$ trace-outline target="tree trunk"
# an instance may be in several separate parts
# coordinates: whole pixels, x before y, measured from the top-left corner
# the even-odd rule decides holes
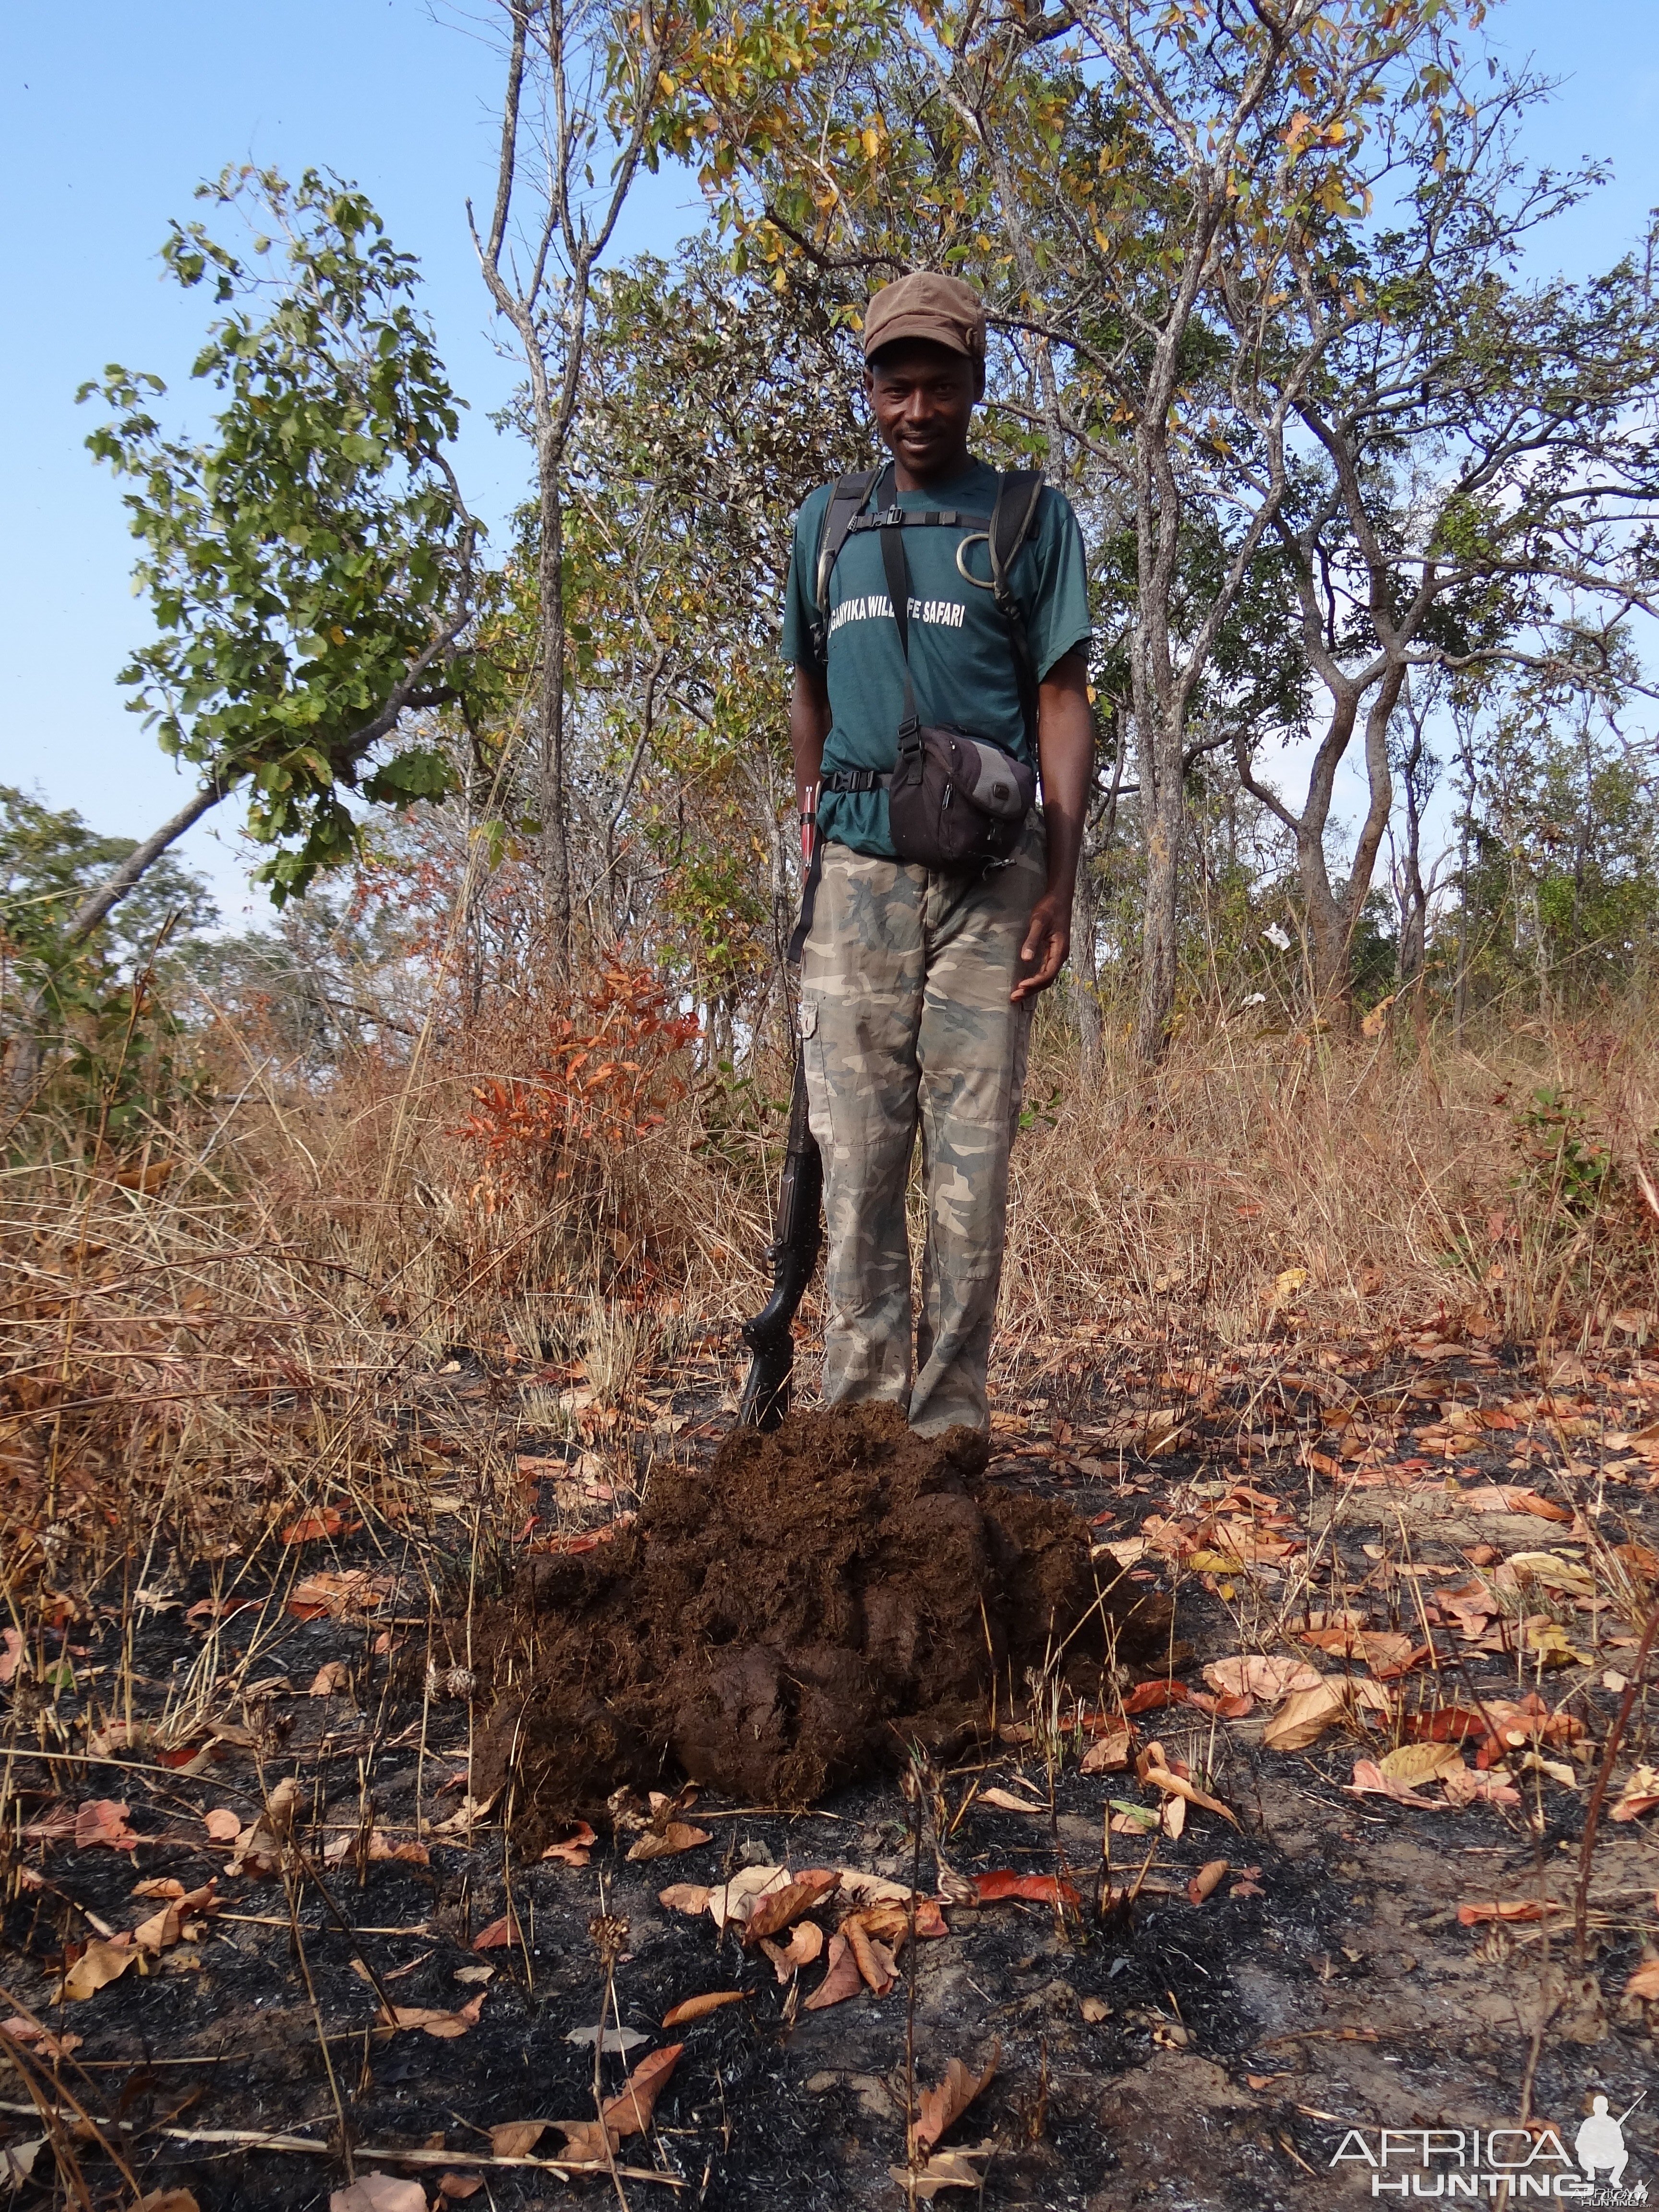
[[[1085,1090],[1091,1090],[1100,1079],[1103,1030],[1098,982],[1097,887],[1086,846],[1078,873],[1073,907],[1070,989],[1079,1040],[1079,1075]]]
[[[568,846],[564,747],[566,625],[562,583],[562,440],[544,434],[538,443],[540,549],[538,576],[541,621],[541,653],[538,697],[539,744],[538,767],[542,874],[550,915],[556,961],[562,972],[569,969],[573,949],[573,916]]]
[[[1135,1059],[1143,1069],[1152,1070],[1161,1058],[1168,1042],[1175,1006],[1178,963],[1179,857],[1182,827],[1182,786],[1178,738],[1173,773],[1164,770],[1154,789],[1148,772],[1151,763],[1143,758],[1140,787],[1146,828],[1140,989],[1133,1042]]]

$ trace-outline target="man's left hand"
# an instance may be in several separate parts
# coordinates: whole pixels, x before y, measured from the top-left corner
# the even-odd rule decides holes
[[[1070,947],[1072,898],[1055,890],[1046,891],[1035,906],[1020,955],[1021,968],[1032,969],[1018,981],[1011,994],[1011,1002],[1017,1004],[1048,988],[1059,976]]]

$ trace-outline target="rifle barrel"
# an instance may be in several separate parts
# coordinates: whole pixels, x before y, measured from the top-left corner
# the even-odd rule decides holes
[[[803,1058],[798,1046],[792,1084],[790,1114],[785,1158],[780,1182],[774,1240],[768,1252],[773,1266],[773,1290],[763,1310],[743,1324],[741,1334],[752,1358],[738,1409],[738,1424],[769,1431],[780,1425],[787,1411],[793,1355],[793,1322],[811,1280],[821,1243],[820,1211],[823,1182],[821,1155],[810,1128]]]

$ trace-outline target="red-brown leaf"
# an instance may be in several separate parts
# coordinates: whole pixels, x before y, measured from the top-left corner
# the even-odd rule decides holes
[[[1018,1875],[1011,1870],[998,1870],[970,1877],[980,1903],[984,1904],[1012,1899],[1052,1905],[1061,1901],[1073,1909],[1081,1904],[1080,1895],[1071,1884],[1053,1875]]]
[[[846,1937],[839,1932],[830,1938],[825,1976],[811,1996],[806,1999],[804,2008],[808,2010],[825,2008],[855,1996],[865,1985],[854,1954]]]
[[[839,1876],[835,1869],[817,1869],[805,1870],[791,1883],[758,1899],[743,1930],[744,1947],[751,1948],[763,1937],[774,1936],[813,1907],[838,1885]]]
[[[648,2056],[632,2072],[620,2091],[603,2108],[602,2119],[612,2135],[620,2139],[643,2131],[649,2124],[656,2099],[670,2077],[684,2047],[683,2044],[674,2044]]]
[[[1122,1712],[1127,1717],[1170,1705],[1188,1702],[1189,1695],[1188,1686],[1182,1681],[1172,1680],[1154,1680],[1139,1684],[1123,1703]]]
[[[930,2150],[994,2078],[1000,2058],[1000,2044],[994,2044],[983,2070],[975,2075],[959,2058],[952,2058],[948,2063],[944,2081],[937,2088],[922,2092],[920,2113],[914,2130],[916,2145],[923,2151]]]
[[[1565,1909],[1554,1901],[1532,1899],[1486,1901],[1462,1905],[1458,1907],[1457,1918],[1462,1926],[1473,1926],[1487,1921],[1538,1922]]]
[[[82,1802],[77,1808],[74,1834],[76,1849],[86,1849],[99,1845],[121,1850],[136,1850],[140,1839],[127,1824],[128,1807],[125,1802],[100,1800]]]

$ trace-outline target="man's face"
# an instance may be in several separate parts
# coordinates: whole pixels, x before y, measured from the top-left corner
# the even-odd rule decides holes
[[[973,366],[965,356],[933,341],[906,338],[882,349],[879,361],[866,372],[866,389],[881,439],[909,473],[923,481],[935,477],[965,454],[969,425],[979,388]]]

